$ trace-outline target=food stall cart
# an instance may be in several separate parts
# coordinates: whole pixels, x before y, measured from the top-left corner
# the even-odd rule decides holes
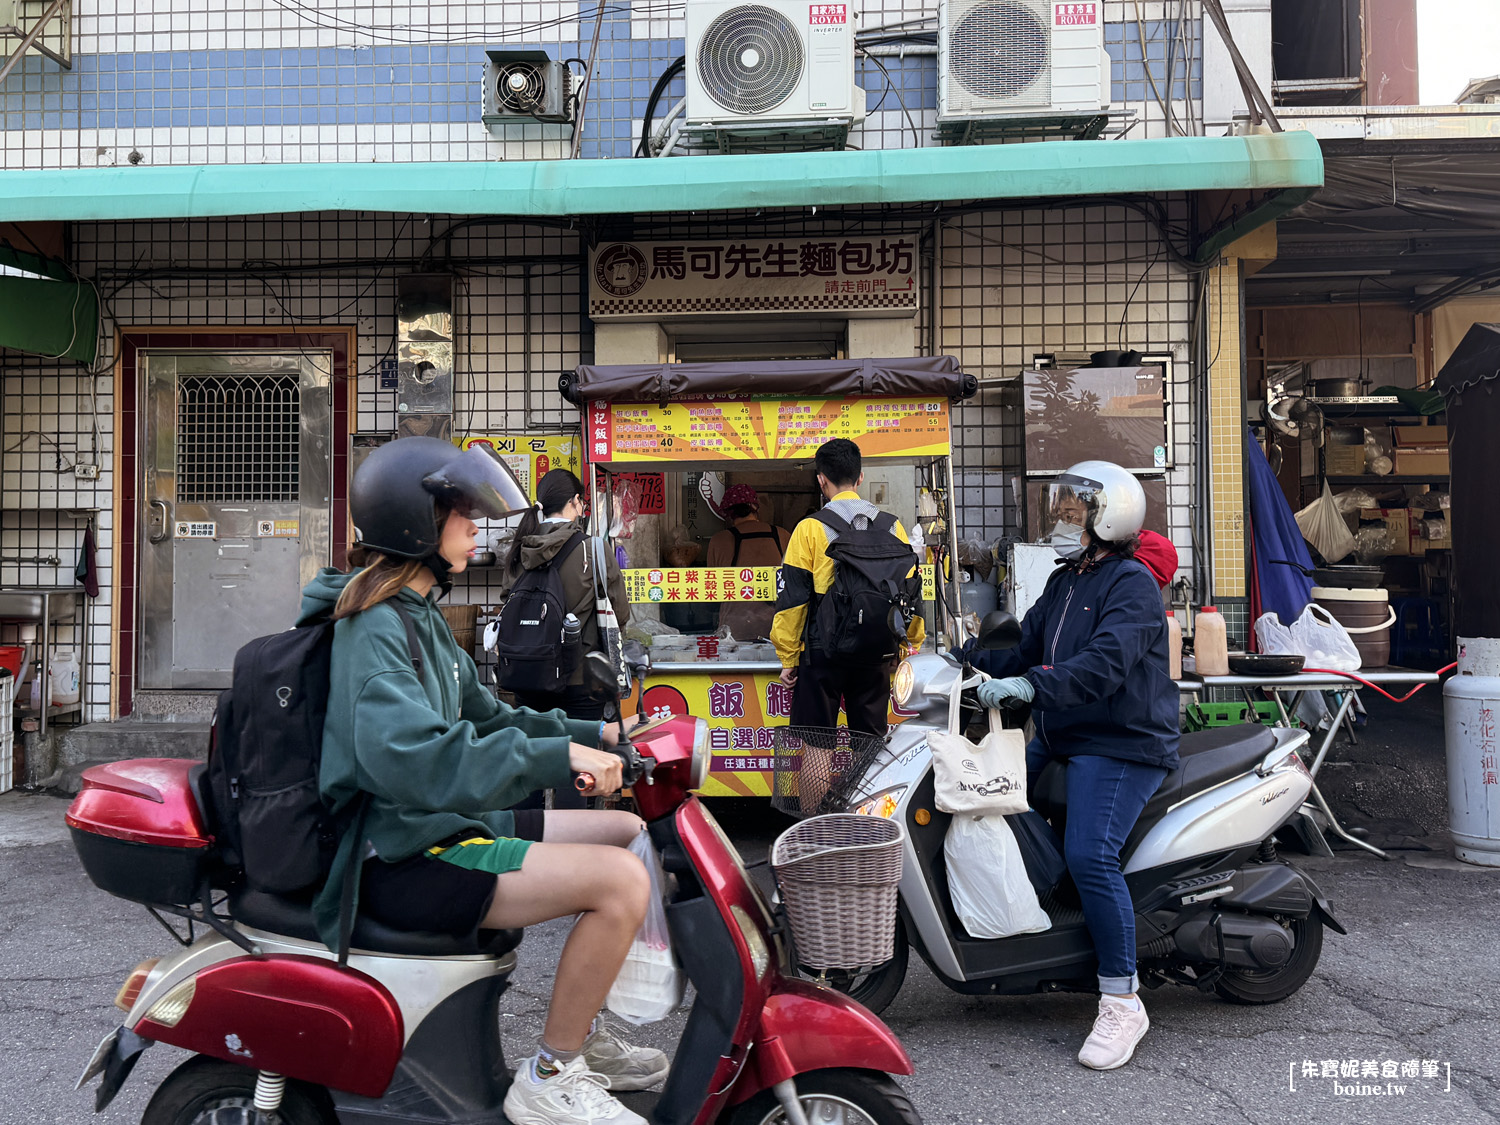
[[[703,792],[710,796],[770,797],[776,728],[788,722],[792,693],[780,682],[780,663],[767,638],[723,638],[716,619],[719,606],[736,602],[774,602],[780,589],[779,568],[698,566],[693,548],[724,527],[715,501],[729,484],[750,484],[763,494],[762,519],[788,528],[822,504],[810,466],[818,445],[837,436],[857,441],[864,457],[864,497],[899,516],[921,554],[930,643],[946,643],[935,614],[933,569],[957,550],[949,404],[974,393],[974,383],[950,357],[886,360],[827,360],[580,367],[564,385],[564,393],[582,407],[593,531],[602,535],[619,522],[620,482],[636,485],[640,517],[627,546],[630,565],[623,570],[633,618],[661,618],[651,638],[653,663],[642,710],[693,714],[709,722],[713,766]]]

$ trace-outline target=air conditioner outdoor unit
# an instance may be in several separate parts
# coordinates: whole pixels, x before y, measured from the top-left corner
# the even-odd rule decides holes
[[[855,1],[819,2],[812,0],[764,0],[752,4],[730,0],[688,0],[685,12],[686,54],[686,121],[689,127],[727,127],[790,126],[797,122],[858,121],[865,116],[864,91],[855,84],[854,41]]]
[[[482,122],[492,130],[519,121],[565,123],[573,120],[572,75],[565,63],[555,61],[543,50],[530,48],[488,49],[482,77]]]
[[[1096,113],[1108,106],[1109,66],[1103,46],[1103,0],[940,0],[938,40],[938,121],[1010,118],[1043,118]]]

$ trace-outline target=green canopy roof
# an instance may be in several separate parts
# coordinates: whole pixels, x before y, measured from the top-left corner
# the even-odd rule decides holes
[[[1299,201],[1322,184],[1323,164],[1318,142],[1306,131],[1244,136],[1078,141],[889,150],[714,156],[657,159],[181,166],[0,171],[0,221],[96,221],[335,211],[530,216],[716,211],[763,207],[857,205],[1253,189],[1288,190]]]

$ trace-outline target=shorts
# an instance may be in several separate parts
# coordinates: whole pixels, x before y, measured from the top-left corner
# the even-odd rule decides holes
[[[496,889],[496,872],[481,869],[482,860],[477,859],[467,846],[462,865],[427,852],[391,864],[374,857],[363,863],[359,911],[390,928],[405,931],[435,932],[477,941],[478,930],[493,901]],[[526,845],[542,840],[545,816],[541,810],[519,810],[515,815],[515,838],[493,841],[502,848],[490,865],[518,870]],[[468,831],[437,845],[453,852],[465,841],[481,839]]]

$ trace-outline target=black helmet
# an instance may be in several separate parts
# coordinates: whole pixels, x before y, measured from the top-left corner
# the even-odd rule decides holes
[[[465,517],[497,518],[528,504],[525,494],[508,467],[484,446],[472,446],[463,452],[449,442],[429,437],[411,436],[393,440],[368,454],[354,475],[350,491],[350,509],[358,546],[400,558],[425,560],[436,553],[441,535],[436,516],[437,503]]]

